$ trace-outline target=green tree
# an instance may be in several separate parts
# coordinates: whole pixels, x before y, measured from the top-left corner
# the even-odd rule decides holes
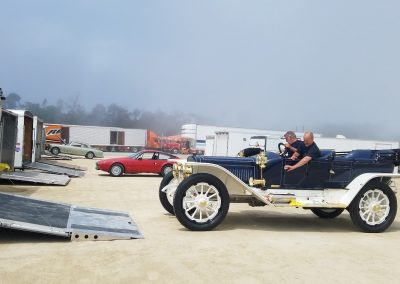
[[[4,108],[9,109],[17,109],[21,107],[21,98],[18,94],[14,93],[10,93],[6,98],[5,102],[4,103]]]

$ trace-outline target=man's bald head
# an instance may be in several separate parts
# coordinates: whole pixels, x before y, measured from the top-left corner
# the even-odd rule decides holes
[[[314,143],[314,137],[313,132],[312,132],[308,131],[310,132],[305,132],[303,137],[303,141],[306,147],[307,145],[307,147]]]

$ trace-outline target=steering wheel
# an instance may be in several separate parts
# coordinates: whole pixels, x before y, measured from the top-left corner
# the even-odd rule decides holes
[[[278,145],[279,155],[284,156],[286,153],[286,149],[287,149],[284,143],[279,143]]]

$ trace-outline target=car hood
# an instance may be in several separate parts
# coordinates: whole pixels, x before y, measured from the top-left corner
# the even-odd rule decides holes
[[[256,165],[256,156],[248,157],[234,157],[214,156],[210,156],[194,155],[187,158],[188,162],[210,163],[219,165],[224,167],[227,166],[231,166],[235,165],[238,166],[252,166]],[[267,164],[274,164],[279,161],[281,161],[281,156],[275,153],[271,152],[266,152],[266,156],[268,160]]]
[[[106,163],[111,163],[118,162],[123,163],[125,161],[130,161],[134,160],[134,159],[127,157],[120,157],[116,158],[113,158],[105,159],[98,161],[99,164]]]

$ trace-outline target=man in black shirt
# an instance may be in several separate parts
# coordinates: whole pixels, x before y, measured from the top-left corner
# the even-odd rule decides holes
[[[291,159],[294,160],[301,158],[301,160],[293,166],[287,165],[283,168],[288,172],[300,167],[306,164],[312,160],[317,158],[321,156],[321,153],[318,147],[315,143],[314,140],[314,136],[312,132],[306,132],[304,133],[303,142],[304,144],[300,146],[298,150],[292,155]]]
[[[297,152],[303,143],[302,141],[297,139],[296,134],[292,131],[288,131],[284,134],[283,138],[284,137],[287,143],[283,146],[285,146],[285,150],[284,154],[289,158],[291,158],[294,153]]]

